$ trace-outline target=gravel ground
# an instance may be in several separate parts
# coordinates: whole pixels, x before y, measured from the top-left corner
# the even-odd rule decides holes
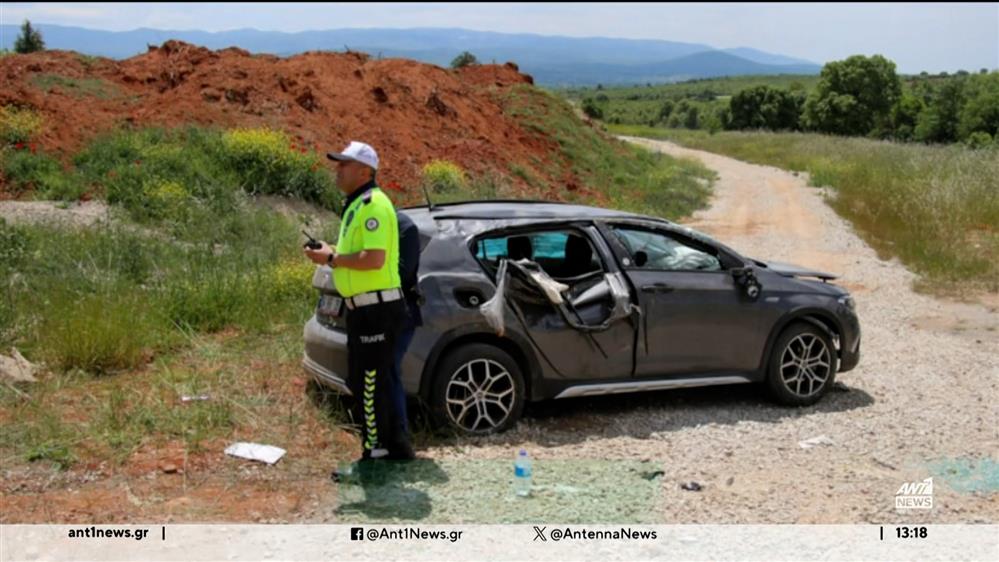
[[[662,471],[652,504],[653,520],[663,523],[963,523],[999,521],[999,427],[997,423],[999,375],[999,317],[992,294],[974,305],[944,301],[912,292],[913,274],[895,260],[882,261],[823,200],[823,190],[808,187],[804,176],[681,147],[666,142],[634,139],[641,144],[675,155],[697,158],[719,173],[711,206],[685,222],[751,256],[800,264],[842,274],[839,282],[854,293],[864,334],[860,366],[840,376],[838,386],[817,405],[797,410],[775,406],[755,386],[745,385],[556,401],[534,407],[520,424],[504,434],[423,448],[420,453],[447,471],[460,470],[462,463],[484,460],[510,465],[517,448],[526,447],[535,459],[538,475],[550,464],[600,460],[608,466],[601,485],[590,476],[587,486],[603,486],[609,502],[631,483],[619,467],[648,462]],[[926,510],[895,510],[894,497],[900,485],[934,476],[934,508]],[[451,496],[456,501],[468,493],[468,482],[456,477]],[[803,449],[798,441],[825,435],[831,443]],[[622,512],[621,520],[649,521],[643,514]],[[428,521],[455,521],[466,518],[428,515]],[[683,490],[680,484],[693,481],[701,485],[700,491]],[[502,502],[493,505],[497,521],[504,519]],[[572,487],[574,478],[569,470],[562,484]],[[446,492],[434,499],[448,502]]]

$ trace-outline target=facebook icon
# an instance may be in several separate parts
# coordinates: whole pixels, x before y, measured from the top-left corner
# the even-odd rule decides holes
[[[350,531],[351,536],[351,540],[363,540],[364,536],[363,535],[363,528],[359,527],[352,527]]]

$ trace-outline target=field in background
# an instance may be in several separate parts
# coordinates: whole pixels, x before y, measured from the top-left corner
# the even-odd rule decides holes
[[[739,76],[693,80],[677,83],[627,87],[605,86],[559,89],[557,93],[576,104],[587,98],[595,100],[603,109],[603,121],[609,124],[648,125],[651,121],[663,125],[671,122],[671,127],[687,127],[686,116],[690,107],[697,108],[697,118],[690,128],[701,129],[722,128],[717,116],[718,112],[727,107],[731,96],[744,89],[763,85],[807,93],[813,90],[820,78],[816,75],[760,75],[756,76]],[[673,111],[661,118],[661,109],[665,101],[673,103]]]
[[[919,288],[936,292],[965,289],[999,291],[999,203],[999,158],[993,149],[973,150],[960,145],[932,146],[798,133],[732,132],[715,133],[636,126],[608,126],[613,133],[669,140],[689,147],[723,154],[745,161],[809,173],[811,185],[835,187],[836,196],[829,204],[853,223],[865,240],[885,256],[896,256],[923,277]]]

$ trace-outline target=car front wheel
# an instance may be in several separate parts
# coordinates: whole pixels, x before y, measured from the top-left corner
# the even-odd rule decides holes
[[[775,400],[782,404],[794,406],[807,406],[815,403],[832,387],[838,366],[836,353],[829,335],[819,327],[803,323],[795,323],[782,332],[775,344],[769,362],[767,378],[767,386]]]
[[[522,415],[525,397],[525,384],[520,368],[510,355],[501,349],[487,344],[474,343],[461,346],[448,354],[439,365],[434,383],[432,399],[432,410],[438,425],[449,427],[465,434],[480,435],[495,433],[511,427]]]

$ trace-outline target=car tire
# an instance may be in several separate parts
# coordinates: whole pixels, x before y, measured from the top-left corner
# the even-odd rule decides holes
[[[507,352],[495,346],[479,343],[461,345],[447,354],[438,365],[432,387],[430,405],[435,424],[440,428],[446,428],[467,435],[486,435],[503,431],[514,425],[519,419],[523,411],[525,400],[525,385],[520,366]]]
[[[807,323],[797,322],[784,329],[774,344],[768,364],[766,383],[770,394],[776,402],[789,406],[806,406],[816,403],[833,386],[838,366],[838,358],[830,335],[820,327]]]

